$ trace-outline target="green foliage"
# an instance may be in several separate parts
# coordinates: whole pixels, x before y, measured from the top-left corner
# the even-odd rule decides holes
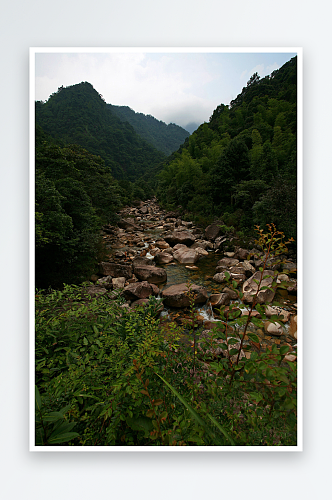
[[[144,140],[168,156],[179,148],[179,147],[190,134],[185,129],[173,123],[167,124],[158,120],[152,116],[136,112],[127,106],[117,106],[109,104],[107,105],[111,110],[111,111],[123,121],[129,122],[135,130],[137,134],[141,136]]]
[[[127,179],[131,181],[135,181],[144,174],[147,168],[154,167],[164,160],[165,156],[162,152],[158,151],[139,136],[128,122],[122,122],[107,105],[100,94],[86,81],[79,84],[67,87],[61,87],[45,102],[37,101],[36,106],[36,122],[45,132],[54,138],[68,144],[77,144],[88,150],[92,154],[100,156],[104,161],[108,171],[117,179]]]
[[[121,206],[121,189],[106,168],[102,159],[91,154],[79,146],[75,145],[61,147],[49,141],[44,140],[37,143],[36,148],[35,202],[36,206],[36,283],[38,287],[61,286],[63,282],[81,282],[83,278],[92,272],[100,252],[100,243],[99,230],[103,224],[116,221],[115,213]]]
[[[180,206],[194,215],[223,217],[224,212],[230,213],[241,210],[240,224],[241,230],[253,229],[255,223],[264,224],[273,220],[285,233],[287,237],[294,237],[296,225],[296,196],[297,165],[296,160],[296,56],[278,70],[261,80],[256,73],[252,76],[247,85],[229,106],[221,104],[213,113],[209,122],[202,125],[193,133],[182,147],[166,161],[158,177],[157,195],[163,206],[170,208]],[[288,191],[286,204],[278,202],[286,191]],[[265,218],[263,214],[272,198],[272,202]]]
[[[202,336],[197,328],[194,304],[194,293],[189,283],[190,317],[187,324],[180,327],[173,323],[161,323],[156,317],[161,303],[152,297],[147,306],[126,310],[122,305],[121,295],[110,292],[91,299],[87,287],[65,286],[63,291],[37,292],[36,299],[36,444],[49,446],[67,444],[75,446],[296,446],[296,362],[284,361],[291,348],[287,345],[256,352],[260,337],[250,330],[250,323],[260,324],[260,320],[251,316],[255,302],[248,309],[248,316],[241,316],[238,304],[220,310],[221,325]],[[258,228],[257,244],[265,251],[262,271],[271,257],[285,254],[286,248],[283,234],[270,225],[267,233]],[[263,318],[266,305],[256,305]],[[226,354],[219,356],[220,348]],[[271,316],[271,321],[279,320]]]

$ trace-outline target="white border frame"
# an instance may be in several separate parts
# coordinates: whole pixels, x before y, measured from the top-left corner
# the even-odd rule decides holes
[[[29,398],[29,451],[36,452],[96,452],[239,452],[276,452],[303,451],[303,51],[302,47],[30,47],[29,80],[29,223],[29,385],[30,389]],[[139,447],[127,446],[122,447],[110,446],[100,447],[96,446],[84,447],[61,446],[57,447],[47,446],[43,447],[35,446],[35,394],[34,387],[35,383],[34,366],[35,327],[34,323],[35,313],[34,299],[35,291],[35,268],[34,264],[35,254],[35,226],[34,219],[35,177],[35,53],[132,53],[134,52],[159,53],[297,53],[297,59],[297,201],[297,230],[298,252],[297,258],[298,282],[297,302],[298,306],[298,400],[298,410],[297,445],[288,447],[230,446],[221,447],[217,446],[196,447],[192,446],[184,447]]]

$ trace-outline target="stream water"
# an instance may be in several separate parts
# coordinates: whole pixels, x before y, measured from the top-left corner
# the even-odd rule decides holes
[[[205,287],[209,295],[212,293],[220,293],[226,285],[217,283],[213,281],[215,270],[217,263],[222,257],[221,253],[216,253],[213,251],[209,251],[208,255],[202,258],[194,265],[181,264],[176,261],[163,265],[157,266],[164,268],[167,273],[167,282],[158,285],[160,289],[164,289],[176,284],[187,283],[195,284]],[[130,246],[124,245],[120,250],[125,252],[131,249],[138,251],[147,250],[145,256],[152,259],[153,257],[149,252],[149,245],[153,244],[156,240],[162,239],[163,227],[155,228],[144,229],[144,247]],[[284,308],[291,311],[296,315],[296,309],[293,304],[296,302],[296,296],[288,294],[286,290],[281,290],[276,293],[275,299]],[[282,336],[274,338],[269,335],[265,335],[262,329],[258,331],[263,343],[267,346],[274,342],[287,341],[295,342],[295,339],[290,339],[289,335],[289,325],[286,324],[286,329]],[[197,313],[204,321],[218,321],[218,318],[212,309],[211,305],[208,304],[204,306],[196,308]],[[187,315],[189,311],[173,310],[165,308],[161,315],[162,320],[174,319],[175,313],[177,318],[182,315]],[[111,251],[113,254],[116,250]]]

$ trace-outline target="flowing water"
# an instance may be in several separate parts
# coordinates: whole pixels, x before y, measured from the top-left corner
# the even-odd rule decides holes
[[[222,258],[222,254],[210,250],[208,255],[202,258],[195,264],[181,264],[176,261],[163,265],[158,266],[165,269],[167,273],[167,282],[158,285],[161,290],[176,284],[187,283],[199,285],[205,287],[209,295],[212,293],[220,293],[226,285],[226,283],[220,284],[214,282],[213,279],[217,262]],[[121,251],[127,251],[131,248],[139,251],[146,250],[147,252],[145,256],[152,259],[153,257],[149,252],[149,244],[153,244],[156,240],[161,239],[164,231],[162,227],[158,228],[144,229],[144,247],[139,248],[131,245],[131,247],[124,245]],[[296,314],[296,308],[292,307],[296,300],[296,296],[288,295],[287,290],[279,290],[275,298],[282,306]],[[197,313],[204,321],[219,321],[210,304],[195,308]],[[181,315],[185,316],[188,312],[180,310],[172,310],[165,307],[160,316],[162,320],[170,320]],[[259,334],[264,344],[271,345],[271,336],[265,335],[260,329]],[[286,331],[279,339],[284,341],[288,335],[289,325],[286,324]],[[272,338],[272,342],[280,343],[280,340]],[[237,301],[231,301],[236,303]]]

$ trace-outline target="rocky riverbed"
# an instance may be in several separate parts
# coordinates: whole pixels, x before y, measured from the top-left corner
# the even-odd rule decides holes
[[[178,212],[166,212],[159,207],[155,199],[139,203],[134,207],[125,207],[120,214],[120,220],[117,226],[104,226],[103,237],[107,254],[106,262],[100,262],[99,273],[91,278],[95,285],[88,290],[92,294],[98,294],[111,289],[120,289],[126,301],[125,307],[132,307],[146,303],[151,295],[163,299],[160,316],[162,321],[176,320],[180,324],[189,319],[188,283],[195,294],[196,320],[207,331],[213,328],[220,320],[218,313],[219,306],[239,303],[237,295],[227,284],[226,272],[238,283],[238,289],[244,293],[243,302],[250,304],[257,285],[255,281],[260,278],[261,255],[258,249],[237,247],[232,235],[223,233],[220,223],[216,222],[203,229],[196,227],[193,222],[183,221]],[[264,329],[251,327],[260,338],[260,349],[264,350],[274,344],[288,344],[294,347],[297,337],[297,309],[296,298],[297,286],[295,261],[287,258],[285,264],[278,266],[273,259],[268,260],[268,275],[278,270],[277,283],[286,283],[286,289],[277,289],[276,294],[267,289],[260,291],[258,297],[260,303],[276,300],[281,306],[267,308],[266,313],[268,317],[277,314],[284,324],[285,328],[268,320],[264,321]],[[272,280],[263,276],[263,285],[269,286]],[[254,314],[259,318],[259,313],[255,310]],[[248,314],[244,308],[242,314]],[[296,359],[290,354],[290,360]]]

